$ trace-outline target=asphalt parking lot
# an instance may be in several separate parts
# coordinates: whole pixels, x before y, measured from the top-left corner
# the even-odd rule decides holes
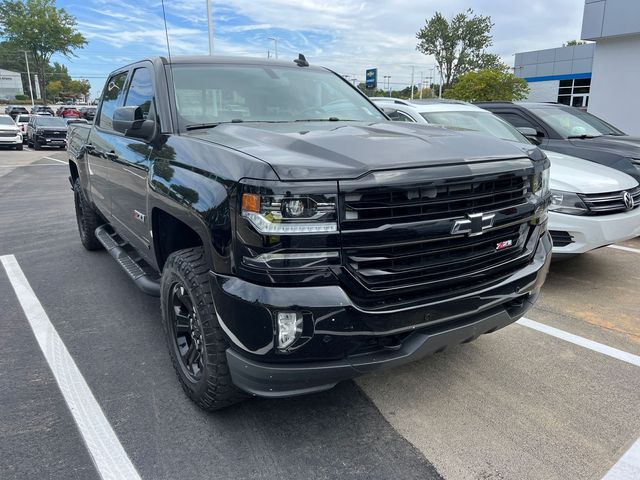
[[[164,345],[157,300],[138,291],[107,253],[84,251],[77,236],[65,151],[0,151],[0,259],[13,256],[135,468],[142,479],[215,478],[326,479],[562,479],[639,478],[638,440],[640,429],[640,238],[553,265],[539,302],[523,322],[413,364],[364,377],[318,395],[276,401],[255,399],[211,415],[198,410],[181,392]],[[101,478],[46,357],[42,353],[6,268],[0,268],[0,352],[0,479],[86,479]]]

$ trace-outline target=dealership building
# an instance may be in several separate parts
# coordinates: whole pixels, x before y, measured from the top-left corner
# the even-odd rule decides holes
[[[17,72],[13,72],[8,70],[0,69],[0,99],[4,99],[8,100],[15,99],[15,95],[23,95],[23,88],[21,74]]]
[[[640,0],[585,0],[582,26],[581,39],[593,43],[519,53],[515,55],[514,73],[528,82],[530,91],[527,101],[554,102],[584,108],[631,135],[640,135],[640,123],[638,119],[640,110],[640,97],[637,87],[640,76]]]

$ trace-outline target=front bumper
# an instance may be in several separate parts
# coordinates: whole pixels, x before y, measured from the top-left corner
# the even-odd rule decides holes
[[[36,139],[41,145],[45,146],[50,145],[59,146],[63,145],[66,146],[66,138],[47,137],[40,135],[36,135]]]
[[[572,238],[573,242],[563,247],[553,246],[553,255],[574,255],[584,253],[608,245],[631,239],[640,235],[640,207],[633,210],[611,215],[585,216],[571,215],[549,211],[549,230],[567,232]]]
[[[0,137],[0,145],[19,145],[23,143],[23,138],[21,134],[16,134],[15,136],[11,137]]]
[[[453,345],[473,340],[480,335],[492,332],[518,320],[534,303],[547,274],[551,258],[551,238],[546,232],[538,241],[532,260],[525,267],[498,283],[467,294],[393,310],[367,311],[357,306],[340,286],[328,286],[289,288],[266,287],[249,283],[237,278],[211,274],[211,282],[218,319],[231,345],[226,353],[233,383],[241,389],[255,395],[269,397],[283,397],[326,390],[343,380],[378,369],[410,362]],[[309,338],[295,350],[283,356],[274,349],[275,326],[273,320],[277,311],[303,311],[305,322],[303,336],[310,333]]]

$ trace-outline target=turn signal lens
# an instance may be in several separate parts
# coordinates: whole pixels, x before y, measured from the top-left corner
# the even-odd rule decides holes
[[[247,212],[251,212],[260,213],[260,195],[254,194],[244,193],[242,199],[242,210]]]

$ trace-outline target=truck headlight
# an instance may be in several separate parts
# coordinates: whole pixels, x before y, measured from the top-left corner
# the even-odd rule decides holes
[[[335,199],[331,200],[321,195],[302,195],[289,192],[281,195],[261,195],[257,193],[244,193],[242,197],[242,216],[248,219],[257,231],[264,235],[295,235],[318,234],[330,234],[337,233],[337,215]]]
[[[551,190],[551,203],[549,207],[549,211],[574,215],[583,215],[589,212],[587,207],[579,196],[575,193],[556,190]]]
[[[550,170],[551,169],[547,168],[542,171],[535,174],[532,180],[532,192],[540,198],[544,198],[548,195],[549,191],[549,182]]]
[[[328,267],[339,265],[341,261],[338,219],[337,182],[287,182],[244,180],[237,204],[238,212],[236,226],[236,254],[243,272],[249,274],[268,275],[268,281],[274,281],[274,275],[281,275],[280,282],[315,281],[328,274]],[[298,272],[306,272],[304,279],[293,277]]]

